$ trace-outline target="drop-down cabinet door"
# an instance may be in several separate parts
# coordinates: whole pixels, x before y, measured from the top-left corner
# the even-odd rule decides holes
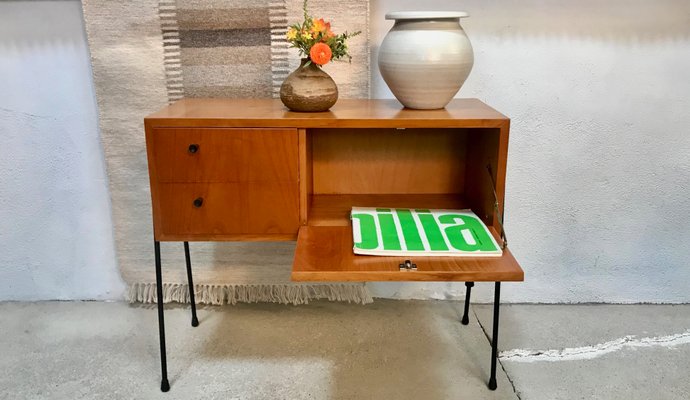
[[[296,281],[523,281],[523,271],[507,248],[501,257],[388,257],[354,255],[353,250],[352,229],[348,226],[304,226],[300,229],[293,266],[292,279]],[[407,260],[416,265],[416,270],[401,270],[399,266]]]

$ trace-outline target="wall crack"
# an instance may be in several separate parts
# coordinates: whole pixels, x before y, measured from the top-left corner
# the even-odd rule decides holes
[[[20,115],[25,117],[34,118],[49,119],[53,119],[55,118],[49,115],[42,115],[29,113],[22,111],[11,109],[10,108],[0,107],[0,112],[1,112],[13,115]]]
[[[571,348],[543,350],[515,349],[503,351],[499,353],[499,359],[503,361],[520,362],[539,362],[544,361],[548,362],[586,360],[597,358],[601,356],[629,348],[638,348],[661,347],[672,348],[681,345],[690,344],[690,329],[682,333],[664,336],[638,338],[637,336],[631,335],[591,346],[587,346]]]

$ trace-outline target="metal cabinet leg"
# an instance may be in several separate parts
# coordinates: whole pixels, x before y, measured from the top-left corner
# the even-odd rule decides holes
[[[493,317],[492,351],[491,366],[491,373],[488,385],[490,390],[494,390],[497,388],[496,375],[498,352],[499,318],[500,290],[501,282],[495,282],[494,304]]]
[[[156,241],[154,242],[155,254],[156,280],[157,296],[157,303],[159,326],[160,349],[161,355],[161,368],[162,374],[161,387],[161,391],[165,392],[169,391],[170,387],[167,375],[167,366],[166,353],[165,334],[164,313],[162,280],[160,246],[160,242]]]
[[[196,328],[199,324],[196,311],[194,288],[192,273],[191,264],[190,252],[189,248],[189,244],[186,240],[184,243],[184,247],[186,263],[188,283],[190,298],[191,307],[192,315],[192,320],[191,325]]]
[[[471,289],[474,285],[474,282],[465,282],[466,290],[466,296],[464,306],[464,313],[461,322],[464,325],[468,325],[469,321],[468,313],[469,311],[470,299],[471,293]]]

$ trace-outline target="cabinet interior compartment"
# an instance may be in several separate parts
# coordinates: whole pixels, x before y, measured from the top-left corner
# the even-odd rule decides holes
[[[329,128],[300,130],[302,208],[301,225],[320,226],[349,226],[349,211],[354,206],[370,206],[412,208],[470,208],[490,226],[495,224],[493,188],[502,194],[502,187],[494,187],[487,168],[488,165],[496,183],[499,170],[497,165],[500,130],[492,128],[438,129],[409,128],[405,129],[342,129]]]
[[[301,223],[293,265],[292,280],[300,281],[518,281],[523,279],[523,272],[508,249],[499,257],[388,257],[355,255],[352,250],[353,242],[349,215],[353,206],[456,209],[470,208],[483,220],[500,243],[500,228],[495,210],[495,190],[502,208],[505,173],[505,156],[507,141],[498,128],[432,129],[387,129],[316,129],[300,130],[300,155]],[[410,258],[417,267],[416,271],[402,271],[398,265]]]

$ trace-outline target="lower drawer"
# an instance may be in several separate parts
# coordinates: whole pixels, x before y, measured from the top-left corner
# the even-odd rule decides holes
[[[221,236],[242,235],[266,235],[283,234],[296,235],[299,227],[299,202],[297,182],[268,181],[262,182],[199,183],[168,183],[158,184],[154,202],[154,219],[156,223],[156,235],[159,240],[175,237],[179,239],[183,236],[189,236],[189,240],[194,240],[193,236],[201,236],[203,240],[222,240]]]

